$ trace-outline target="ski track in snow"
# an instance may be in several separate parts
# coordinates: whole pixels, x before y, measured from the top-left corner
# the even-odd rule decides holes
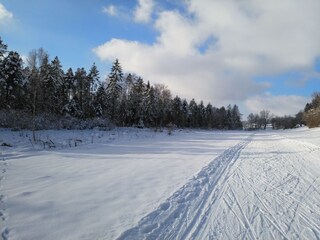
[[[142,219],[137,226],[123,233],[118,239],[188,239],[199,234],[200,229],[204,222],[206,222],[212,206],[218,199],[219,193],[223,192],[225,183],[229,176],[230,169],[238,158],[242,149],[250,142],[250,138],[228,149],[215,159],[206,167],[201,170],[198,175],[170,197],[165,203],[161,204],[159,208]]]
[[[319,156],[320,148],[312,144],[286,138],[268,133],[258,133],[230,148],[225,151],[204,168],[192,179],[163,203],[155,210],[140,220],[136,226],[122,233],[118,238],[119,240],[150,239],[282,239],[320,239],[320,181]]]
[[[1,173],[0,178],[0,216],[1,230],[0,228],[1,234],[1,238],[4,240],[5,240],[9,239],[9,230],[6,226],[5,228],[7,217],[7,210],[6,210],[4,201],[6,196],[1,192],[3,192],[2,190],[3,186],[2,185],[5,178],[5,175],[7,171],[7,168],[8,164],[6,160],[1,151],[0,152],[0,169]]]

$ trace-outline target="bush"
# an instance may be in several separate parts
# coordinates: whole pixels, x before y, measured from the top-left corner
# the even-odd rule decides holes
[[[320,109],[310,109],[309,111],[305,112],[303,118],[309,128],[319,127],[320,125]]]
[[[33,129],[33,125],[35,126],[35,130],[61,129],[91,129],[97,127],[103,129],[109,130],[115,127],[108,119],[104,118],[81,119],[69,116],[61,116],[47,113],[43,113],[38,115],[33,119],[31,114],[25,111],[11,110],[2,110],[0,113],[0,127],[4,128],[21,129]]]
[[[32,123],[32,119],[31,115],[27,112],[25,111],[5,110],[1,110],[0,113],[0,127],[4,128],[23,129],[31,129],[32,125],[29,124]]]

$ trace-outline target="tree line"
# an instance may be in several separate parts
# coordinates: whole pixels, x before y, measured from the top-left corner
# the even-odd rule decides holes
[[[63,70],[58,56],[51,61],[48,54],[43,48],[31,51],[25,64],[18,52],[7,50],[7,45],[0,39],[0,111],[22,112],[31,116],[35,128],[41,128],[41,126],[35,126],[35,119],[42,114],[49,116],[70,117],[83,120],[94,119],[107,119],[117,126],[158,127],[173,125],[181,128],[232,129],[242,129],[241,114],[237,105],[217,108],[209,103],[205,105],[201,100],[199,104],[194,99],[188,101],[177,96],[173,97],[168,87],[162,84],[151,85],[150,82],[145,82],[141,77],[131,73],[123,73],[121,65],[118,59],[113,63],[109,76],[101,82],[99,71],[94,63],[88,72],[83,68]]]
[[[312,100],[311,102],[306,104],[303,114],[303,119],[307,125],[311,128],[320,126],[320,92],[315,92],[312,96]]]
[[[312,94],[312,101],[306,104],[305,108],[293,116],[288,115],[279,117],[280,116],[275,116],[271,114],[269,110],[261,110],[260,114],[256,114],[250,113],[247,118],[247,122],[244,127],[251,130],[260,129],[266,129],[267,124],[271,124],[273,129],[290,129],[305,125],[311,128],[320,126],[320,92],[316,92]]]

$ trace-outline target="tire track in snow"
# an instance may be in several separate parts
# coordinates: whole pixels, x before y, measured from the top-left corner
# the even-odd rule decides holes
[[[192,179],[163,203],[155,210],[139,221],[137,226],[124,232],[119,236],[118,240],[127,239],[186,239],[197,239],[203,225],[207,220],[212,211],[212,205],[217,202],[221,202],[223,194],[226,188],[226,184],[227,180],[230,176],[230,169],[240,156],[240,152],[250,143],[252,136],[249,136],[247,139],[224,151],[221,155],[216,158],[205,167]]]

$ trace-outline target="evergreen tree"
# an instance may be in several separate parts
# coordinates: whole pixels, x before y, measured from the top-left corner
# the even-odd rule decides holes
[[[64,73],[62,69],[62,66],[58,57],[55,57],[53,61],[51,62],[50,71],[50,76],[54,91],[52,96],[51,94],[51,98],[50,101],[53,105],[52,110],[53,113],[60,114],[62,111],[65,104],[63,99],[64,97],[65,88],[64,83]]]
[[[0,71],[1,69],[0,76],[0,108],[18,109],[23,107],[22,99],[23,99],[22,93],[23,81],[22,83],[23,77],[23,71],[22,67],[23,63],[20,56],[17,52],[11,51],[3,59],[0,63]]]
[[[93,104],[95,112],[95,115],[101,117],[107,117],[107,97],[106,88],[104,83],[102,83],[99,87],[97,91],[95,99]]]
[[[199,127],[198,126],[198,106],[195,100],[196,99],[192,99],[189,104],[190,116],[190,127],[193,128]]]
[[[206,115],[205,123],[205,127],[210,129],[213,128],[213,117],[214,119],[213,109],[212,105],[209,103],[208,103],[205,109],[205,117]]]
[[[138,77],[138,78],[135,82],[129,96],[129,101],[130,107],[129,105],[129,110],[131,113],[131,119],[133,124],[137,124],[142,121],[144,120],[145,110],[145,103],[146,87],[141,77]]]
[[[146,105],[146,124],[149,126],[156,126],[157,124],[157,102],[155,94],[155,91],[153,86],[151,86],[148,90],[147,88]]]
[[[186,99],[185,98],[182,102],[182,127],[190,127],[190,120],[189,105]]]
[[[6,53],[7,49],[7,45],[3,43],[2,39],[1,38],[0,36],[0,62],[2,58],[3,58],[5,53]]]
[[[88,82],[90,86],[90,90],[86,100],[86,116],[88,117],[92,117],[96,116],[96,113],[94,104],[96,93],[101,83],[100,82],[99,72],[95,64],[93,64],[91,68],[87,77],[88,78]]]
[[[177,96],[173,99],[172,104],[172,112],[173,122],[177,127],[181,127],[182,125],[183,120],[182,103],[181,98],[178,96]]]
[[[237,105],[234,105],[232,109],[231,115],[232,117],[232,121],[233,129],[242,129],[241,114]]]
[[[53,99],[54,97],[55,91],[55,87],[51,77],[50,76],[51,67],[49,61],[49,57],[48,55],[44,56],[44,57],[41,62],[39,73],[40,88],[38,93],[36,94],[39,94],[40,102],[40,106],[38,109],[42,112],[52,113],[52,104],[55,104]]]
[[[107,96],[107,104],[108,114],[112,122],[117,122],[118,113],[119,105],[123,82],[123,76],[122,69],[118,60],[117,58],[111,69],[111,73],[109,75],[109,82],[106,90]]]
[[[232,108],[230,104],[227,106],[226,115],[226,121],[227,123],[225,127],[230,130],[230,129],[234,129],[234,125],[232,117]]]
[[[228,121],[227,112],[225,108],[225,107],[222,106],[217,112],[218,126],[219,129],[224,129],[228,128]]]
[[[66,107],[76,94],[76,87],[75,83],[74,74],[72,68],[69,68],[65,74],[64,75],[62,87],[62,100],[64,107],[64,113],[68,113],[66,112],[67,108]]]
[[[84,68],[78,68],[75,74],[74,79],[75,77],[76,93],[76,98],[75,100],[79,106],[79,108],[82,113],[81,112],[82,117],[87,117],[88,107],[90,96],[90,84],[87,78],[87,74]]]
[[[90,91],[92,97],[96,92],[101,84],[99,78],[100,80],[99,72],[95,64],[96,63],[94,63],[91,68],[88,75],[88,78],[90,86]]]
[[[199,127],[203,128],[207,127],[205,123],[206,117],[205,109],[203,101],[201,100],[199,105],[198,106],[198,121]]]

